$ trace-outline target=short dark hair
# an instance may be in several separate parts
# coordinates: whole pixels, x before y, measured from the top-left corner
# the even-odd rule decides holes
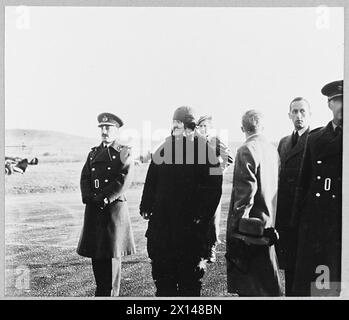
[[[253,133],[257,132],[260,127],[261,127],[263,115],[261,112],[252,109],[245,112],[242,118],[242,125],[245,131],[250,132],[248,133]]]
[[[309,111],[310,109],[310,105],[309,103],[305,98],[301,97],[297,97],[293,99],[290,103],[289,107],[289,111],[291,111],[292,104],[295,102],[302,101],[304,101],[308,106]]]

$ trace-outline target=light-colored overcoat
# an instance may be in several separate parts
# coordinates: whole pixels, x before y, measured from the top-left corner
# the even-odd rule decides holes
[[[281,296],[281,288],[277,262],[274,246],[248,244],[232,235],[238,231],[239,222],[241,218],[256,218],[262,220],[265,228],[274,227],[277,201],[279,158],[276,148],[262,135],[257,134],[248,137],[245,143],[238,149],[235,161],[232,193],[227,225],[227,264],[228,292],[238,294],[242,296]]]

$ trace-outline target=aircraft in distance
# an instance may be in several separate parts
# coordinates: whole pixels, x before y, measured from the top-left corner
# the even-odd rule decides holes
[[[10,175],[15,173],[19,173],[23,174],[26,170],[29,164],[30,165],[37,165],[38,163],[38,158],[35,157],[29,161],[27,158],[21,159],[23,158],[17,157],[9,157],[5,156],[5,175]]]

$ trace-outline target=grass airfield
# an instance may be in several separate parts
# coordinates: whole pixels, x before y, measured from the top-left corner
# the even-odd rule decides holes
[[[25,297],[94,297],[95,286],[90,259],[81,257],[75,252],[83,222],[84,206],[81,201],[78,183],[83,162],[46,162],[29,168],[24,175],[5,176],[5,237],[6,253],[6,296]],[[123,258],[121,287],[120,296],[127,297],[154,297],[155,289],[151,275],[151,266],[146,250],[146,239],[144,235],[147,227],[147,222],[140,217],[138,208],[148,165],[144,164],[136,167],[135,179],[127,194],[130,215],[137,249],[137,254]],[[217,263],[208,264],[206,273],[203,280],[202,296],[211,297],[230,297],[226,290],[225,241],[226,217],[230,199],[232,174],[230,168],[224,178],[222,201],[221,233],[220,238],[222,243],[218,245]]]

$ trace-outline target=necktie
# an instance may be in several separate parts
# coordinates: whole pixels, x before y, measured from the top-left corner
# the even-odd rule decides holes
[[[337,136],[341,134],[342,132],[342,128],[339,126],[337,126],[334,131],[334,135]]]
[[[293,133],[292,140],[292,147],[293,147],[297,144],[299,136],[297,131]]]

